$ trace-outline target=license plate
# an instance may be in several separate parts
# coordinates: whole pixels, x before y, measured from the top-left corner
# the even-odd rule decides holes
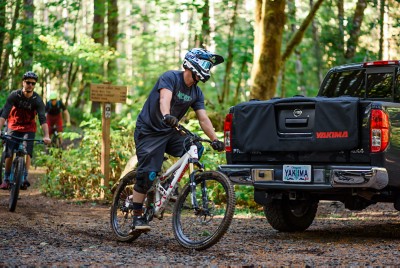
[[[283,165],[283,181],[286,182],[311,182],[311,165]]]

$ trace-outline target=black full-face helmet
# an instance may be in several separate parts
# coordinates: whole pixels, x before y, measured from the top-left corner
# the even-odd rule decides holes
[[[193,48],[186,53],[183,63],[183,67],[192,71],[193,77],[198,76],[203,83],[207,81],[210,77],[210,70],[212,67],[224,62],[224,58],[221,56],[213,53],[202,48]]]
[[[26,72],[23,76],[23,80],[30,79],[34,79],[36,81],[38,80],[38,76],[33,72],[31,71]]]

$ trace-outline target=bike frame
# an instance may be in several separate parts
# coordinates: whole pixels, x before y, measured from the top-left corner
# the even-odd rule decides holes
[[[12,142],[18,143],[18,147],[13,150],[13,153],[11,157],[12,161],[11,171],[10,178],[10,182],[14,182],[14,168],[16,161],[19,157],[22,157],[24,166],[23,165],[24,170],[22,171],[25,171],[26,167],[27,154],[26,149],[26,142],[29,141],[38,142],[42,142],[42,141],[34,139],[27,139],[19,138],[8,135],[7,136],[13,139]],[[19,182],[22,183],[22,182],[23,181]]]
[[[24,141],[19,141],[18,146],[19,147],[15,150],[14,151],[12,157],[12,164],[10,178],[10,183],[13,179],[14,181],[14,168],[16,164],[18,158],[23,158],[23,172],[25,172],[26,166],[26,162],[27,154],[25,150],[26,146],[24,143]],[[22,182],[23,181],[19,182],[22,183]]]
[[[198,163],[198,150],[196,145],[192,144],[187,152],[164,173],[159,177],[155,185],[155,194],[154,215],[158,218],[162,217],[162,214],[170,198],[172,191],[174,191],[180,181],[188,168],[189,168],[189,174],[192,174],[194,170],[194,163]],[[161,184],[162,181],[163,183],[170,175],[174,174],[173,180],[168,187],[166,190]]]

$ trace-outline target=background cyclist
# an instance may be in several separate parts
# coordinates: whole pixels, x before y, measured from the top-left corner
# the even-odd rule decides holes
[[[65,106],[62,102],[61,100],[57,99],[57,94],[54,92],[52,92],[49,97],[49,101],[47,101],[45,108],[46,113],[47,123],[49,127],[49,132],[50,136],[54,134],[54,131],[53,126],[55,125],[58,132],[58,133],[62,133],[63,131],[63,118],[62,113],[64,116],[64,118],[66,122],[67,127],[71,125],[70,122],[70,116],[68,111]],[[62,138],[60,134],[59,137],[61,142],[62,142]]]
[[[43,140],[46,144],[50,144],[49,133],[45,115],[45,105],[42,99],[34,90],[38,77],[34,72],[29,71],[23,75],[22,89],[15,90],[10,93],[4,106],[0,118],[0,131],[3,127],[7,119],[7,134],[21,138],[34,139],[37,129],[35,119],[37,114],[44,135]],[[4,181],[0,186],[1,189],[9,189],[9,178],[11,170],[12,159],[11,159],[13,150],[17,143],[10,141],[6,141],[5,175]],[[26,189],[31,185],[27,179],[33,150],[33,141],[29,141],[26,148],[28,153],[26,161],[26,170],[24,176],[24,180],[21,186],[22,189]]]
[[[224,61],[223,57],[201,48],[194,48],[186,53],[183,63],[184,71],[168,71],[161,75],[153,88],[140,113],[138,116],[134,136],[136,152],[138,158],[137,181],[134,187],[132,198],[134,215],[133,220],[132,229],[147,231],[151,229],[143,216],[143,204],[146,193],[150,188],[157,174],[161,170],[164,154],[165,153],[175,156],[181,156],[185,153],[182,145],[185,137],[180,135],[173,127],[177,126],[179,121],[186,113],[190,107],[195,111],[198,120],[202,129],[212,142],[212,147],[217,150],[222,151],[224,148],[224,144],[218,140],[211,121],[206,112],[204,102],[204,96],[201,90],[197,85],[198,81],[206,82],[210,77],[210,69]]]

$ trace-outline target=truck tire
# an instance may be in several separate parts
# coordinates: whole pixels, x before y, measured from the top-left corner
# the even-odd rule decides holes
[[[283,197],[283,199],[268,199],[264,208],[264,213],[270,225],[275,229],[279,231],[286,232],[290,232],[303,231],[307,229],[312,223],[316,215],[317,210],[318,206],[318,200],[290,200],[286,197]]]

